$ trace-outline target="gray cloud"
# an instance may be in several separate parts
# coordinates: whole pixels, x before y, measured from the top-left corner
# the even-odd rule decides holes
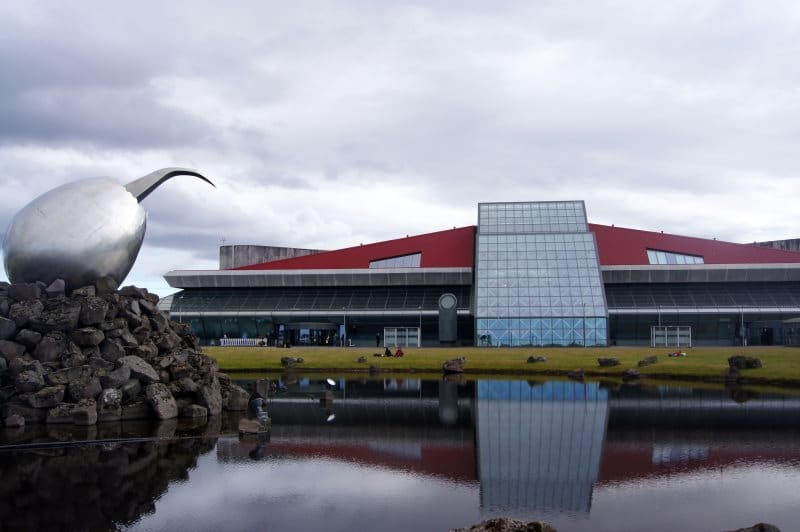
[[[245,2],[223,8],[213,2],[111,4],[91,1],[63,7],[34,2],[0,6],[0,184],[0,224],[35,195],[71,179],[110,174],[125,182],[164,165],[201,168],[219,185],[216,191],[196,182],[174,180],[145,201],[149,216],[143,271],[215,262],[220,241],[333,248],[474,223],[477,201],[586,199],[590,220],[737,241],[792,237],[798,163],[796,159],[800,102],[797,96],[800,12],[792,2],[770,2],[769,7],[745,3],[640,2],[624,6],[606,2],[382,3],[353,1],[293,3]]]

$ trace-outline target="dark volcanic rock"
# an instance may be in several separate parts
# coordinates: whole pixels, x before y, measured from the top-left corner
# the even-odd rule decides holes
[[[218,415],[222,409],[222,399],[220,385],[218,379],[214,378],[207,382],[200,384],[199,388],[196,394],[197,398],[197,403],[207,408],[210,416]]]
[[[44,290],[48,298],[59,298],[65,296],[65,281],[62,279],[56,279]]]
[[[194,395],[200,387],[193,380],[188,377],[183,378],[170,382],[168,386],[173,395],[176,397],[194,396]]]
[[[91,296],[83,299],[79,316],[79,324],[83,326],[92,326],[99,325],[104,322],[109,306],[108,302],[101,297]]]
[[[557,529],[545,522],[541,521],[536,521],[526,522],[505,517],[498,517],[488,519],[471,526],[472,527],[454,529],[454,532],[557,532]]]
[[[96,402],[92,399],[84,399],[77,403],[61,403],[47,411],[46,423],[50,424],[72,424],[84,426],[96,424],[98,418]]]
[[[15,342],[7,340],[0,340],[0,356],[1,356],[10,362],[14,359],[23,355],[25,351],[25,346]]]
[[[132,355],[128,355],[119,359],[118,364],[122,366],[127,366],[130,370],[132,377],[142,381],[142,383],[147,384],[158,382],[160,379],[158,374],[152,366],[140,357]]]
[[[47,382],[51,385],[66,385],[73,381],[90,379],[90,368],[87,366],[76,366],[53,371],[47,374],[46,377]]]
[[[130,378],[131,371],[129,367],[125,366],[121,366],[105,375],[100,378],[102,388],[113,388],[120,389]]]
[[[758,523],[752,526],[738,529],[731,532],[780,532],[779,528],[771,524],[765,523]]]
[[[95,282],[96,295],[104,295],[114,293],[118,290],[119,285],[118,285],[117,281],[110,277],[102,277]]]
[[[231,384],[226,394],[223,394],[223,406],[226,410],[233,411],[243,411],[247,410],[249,399],[249,393],[238,385]]]
[[[7,292],[9,298],[16,301],[33,300],[37,300],[41,298],[41,287],[35,283],[16,283],[9,286]]]
[[[131,297],[137,299],[146,299],[148,292],[146,289],[128,285],[118,290],[119,295],[127,297]]]
[[[77,298],[94,297],[96,294],[96,290],[93,284],[89,286],[85,286],[74,289],[71,294],[72,298]]]
[[[25,370],[18,374],[14,380],[14,385],[19,393],[36,392],[43,388],[45,383],[41,373],[29,370]]]
[[[26,354],[10,360],[8,370],[11,376],[14,377],[25,371],[32,371],[40,375],[44,375],[44,368],[40,362]]]
[[[91,327],[83,327],[72,331],[70,335],[72,340],[80,347],[90,347],[99,346],[105,338],[105,336],[101,330]]]
[[[16,335],[14,339],[17,342],[25,346],[29,350],[33,350],[38,344],[41,341],[42,337],[41,333],[28,329],[21,329]]]
[[[127,404],[123,404],[122,409],[122,420],[146,419],[152,416],[153,414],[147,403],[143,400]]]
[[[66,295],[59,280],[46,287],[43,283],[30,283],[18,286],[0,283],[0,411],[6,420],[28,424],[45,422],[90,425],[100,421],[154,417],[170,420],[179,414],[199,420],[218,414],[224,409],[241,410],[247,406],[248,393],[225,378],[222,387],[215,361],[199,352],[199,345],[188,324],[172,322],[157,306],[159,296],[135,287],[125,287],[118,291],[114,280],[104,279],[91,286],[80,287]]]
[[[654,364],[658,362],[658,358],[656,355],[652,355],[640,360],[637,365],[641,367],[648,366]]]
[[[165,384],[156,382],[158,383],[151,384],[145,388],[145,395],[147,402],[151,407],[159,419],[171,419],[178,416],[178,409],[176,401]]]
[[[94,399],[101,393],[102,387],[98,378],[92,376],[88,376],[81,379],[74,380],[69,383],[67,387],[67,397],[73,402],[78,402],[85,399]]]
[[[126,404],[133,402],[139,395],[142,389],[141,383],[136,379],[130,379],[120,387],[120,390],[123,394],[123,403]]]
[[[752,369],[761,368],[762,364],[760,359],[755,357],[748,357],[741,355],[736,355],[728,358],[728,362],[730,367],[738,369]]]
[[[17,414],[14,414],[7,416],[4,422],[5,426],[11,428],[24,427],[25,423],[25,418]]]
[[[43,303],[40,300],[36,299],[34,300],[25,300],[12,304],[9,311],[9,318],[14,321],[18,328],[25,328],[34,320],[39,318],[45,308]]]
[[[585,376],[585,371],[582,369],[577,369],[567,373],[568,378],[573,379],[571,380],[583,381]]]
[[[52,331],[70,331],[77,327],[79,321],[81,305],[79,301],[67,300],[48,300],[48,307],[38,315],[30,318],[30,327],[35,330],[44,333]]]
[[[40,409],[31,407],[27,404],[23,404],[11,402],[6,405],[6,417],[17,415],[23,418],[26,424],[41,423],[45,421],[48,411],[47,409]]]
[[[632,381],[640,379],[641,375],[639,371],[635,369],[631,368],[626,370],[623,374],[622,379],[626,382]]]
[[[610,367],[619,365],[620,363],[619,359],[615,357],[607,357],[605,358],[598,358],[597,360],[600,367]]]
[[[51,408],[62,402],[65,394],[65,386],[61,385],[44,387],[37,392],[20,396],[20,398],[26,401],[32,408]]]
[[[464,373],[464,366],[466,362],[466,357],[458,357],[444,362],[442,368],[443,372],[446,374]]]
[[[41,340],[33,352],[33,356],[38,360],[42,362],[58,361],[66,351],[67,343],[67,339],[64,333],[59,331],[53,331],[46,334]]]
[[[97,407],[98,421],[119,421],[122,416],[122,394],[118,389],[110,388],[105,388],[100,394],[97,399]]]
[[[14,337],[18,329],[16,324],[13,320],[0,316],[0,340],[8,340]]]
[[[118,340],[106,338],[100,345],[101,356],[106,360],[112,362],[116,362],[126,354],[125,350]]]
[[[96,348],[92,348],[98,351],[97,355],[89,357],[88,362],[89,366],[96,376],[100,377],[106,375],[110,372],[114,370],[115,364],[104,359],[99,356],[99,350]],[[88,350],[88,349],[84,350],[85,355]]]
[[[179,414],[181,418],[204,418],[208,417],[208,411],[205,407],[195,404],[180,407]]]

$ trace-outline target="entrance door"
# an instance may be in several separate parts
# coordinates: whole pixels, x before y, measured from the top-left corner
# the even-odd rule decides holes
[[[761,345],[773,345],[774,341],[774,333],[773,328],[765,327],[761,329],[760,341],[761,339]]]

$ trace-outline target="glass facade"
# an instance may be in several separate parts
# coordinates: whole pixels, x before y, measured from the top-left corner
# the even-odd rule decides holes
[[[168,309],[174,320],[190,323],[194,332],[204,345],[214,345],[225,335],[229,338],[267,338],[271,345],[287,343],[294,345],[337,345],[343,325],[347,325],[346,337],[359,347],[374,346],[377,332],[383,336],[385,328],[407,328],[416,331],[422,326],[421,345],[438,345],[438,319],[439,299],[444,294],[456,295],[457,309],[463,313],[472,307],[471,287],[458,285],[393,286],[295,287],[186,289],[169,297]],[[474,337],[474,320],[469,316],[461,314],[458,318],[458,340],[461,345],[470,345]],[[417,343],[416,335],[409,343]]]
[[[479,203],[475,291],[476,345],[532,346],[549,345],[607,345],[607,309],[594,236],[588,229],[583,201],[564,202],[508,203]]]

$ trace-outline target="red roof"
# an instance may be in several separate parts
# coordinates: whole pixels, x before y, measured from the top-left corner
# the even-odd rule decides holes
[[[475,225],[369,244],[332,251],[245,266],[236,269],[242,270],[325,269],[368,269],[371,261],[403,256],[417,253],[421,254],[421,267],[426,268],[449,267],[473,267],[474,259]]]
[[[450,267],[474,267],[475,226],[463,227],[309,255],[245,266],[236,269],[251,270],[358,269],[368,268],[371,261],[403,256],[417,253],[421,254],[421,268]],[[737,264],[800,263],[800,253],[764,247],[753,244],[741,244],[590,223],[589,228],[596,236],[601,265],[649,265],[647,249],[704,257],[704,264]]]
[[[739,244],[727,242],[618,227],[594,224],[589,224],[589,228],[596,236],[601,265],[649,265],[647,249],[689,255],[702,256],[705,264],[752,264],[775,263],[800,263],[800,253],[764,247],[753,244]]]

